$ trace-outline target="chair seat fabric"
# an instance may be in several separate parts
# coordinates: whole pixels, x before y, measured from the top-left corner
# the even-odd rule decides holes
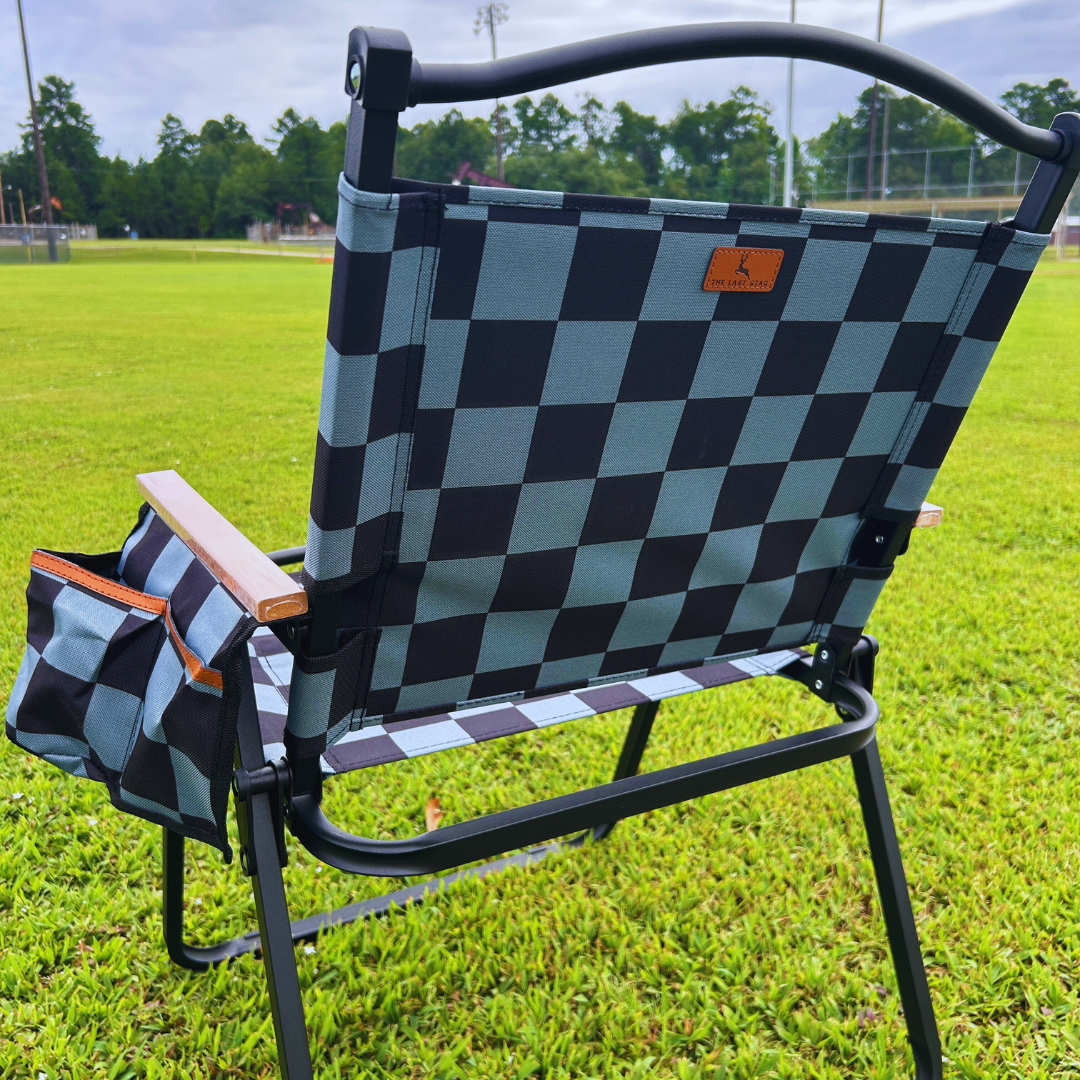
[[[511,703],[501,703],[397,721],[380,722],[345,735],[321,755],[323,774],[342,773],[553,726],[561,723],[777,673],[807,654],[804,650],[782,650],[776,652],[704,665],[685,670],[627,680]],[[294,657],[267,627],[260,627],[247,642],[265,752],[269,760],[285,756],[284,734]]]

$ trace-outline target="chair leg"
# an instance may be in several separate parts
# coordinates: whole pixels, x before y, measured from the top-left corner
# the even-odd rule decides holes
[[[660,707],[660,702],[648,702],[637,706],[634,711],[622,748],[613,779],[617,781],[636,775],[656,716]],[[597,826],[570,842],[575,845],[590,837],[595,842],[607,837],[618,822],[614,821]]]
[[[251,797],[250,807],[243,810],[241,828],[247,849],[245,859],[251,873],[259,930],[210,947],[189,946],[183,941],[184,838],[168,829],[163,830],[163,907],[165,940],[170,957],[179,965],[192,970],[201,970],[262,947],[282,1080],[311,1080],[313,1076],[294,951],[294,933],[289,918],[268,792]],[[316,928],[306,929],[311,937]]]
[[[255,950],[260,946],[258,931],[252,931],[240,937],[210,946],[191,946],[184,941],[184,892],[185,846],[184,837],[167,828],[163,828],[163,924],[165,941],[169,956],[176,964],[189,970],[202,971],[214,965]]]
[[[260,940],[275,1031],[281,1080],[312,1080],[313,1075],[289,917],[282,874],[283,853],[279,848],[272,798],[279,797],[275,791],[263,791],[236,800],[237,820],[243,866],[251,878],[258,921]],[[237,721],[237,755],[239,764],[250,773],[263,767],[265,759],[250,668],[245,662],[242,669],[242,692]]]
[[[270,800],[272,795],[266,792],[250,797],[248,852],[263,957],[274,1025],[282,1080],[312,1080],[313,1075],[293,943]]]
[[[872,858],[909,1039],[915,1062],[917,1080],[942,1080],[941,1048],[916,928],[876,739],[851,756]]]

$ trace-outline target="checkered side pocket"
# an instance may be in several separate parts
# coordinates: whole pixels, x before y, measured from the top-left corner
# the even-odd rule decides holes
[[[361,193],[342,180],[335,268],[304,581],[312,592],[341,592],[345,624],[380,631],[368,692],[356,698],[351,728],[570,690],[857,633],[882,583],[848,568],[853,540],[866,517],[913,520],[1046,239],[981,222],[396,182],[393,194]],[[716,250],[766,249],[777,274],[770,288],[711,291],[702,287]]]
[[[376,629],[355,631],[345,634],[346,643],[330,655],[311,657],[298,650],[292,665],[286,728],[289,734],[289,756],[312,757],[322,754],[327,747],[350,730],[357,698],[364,699],[380,632]]]
[[[7,735],[16,744],[74,775],[105,783],[116,807],[217,847],[230,856],[225,824],[245,642],[257,624],[152,510],[144,506],[139,524],[120,552],[97,556],[34,551],[27,594],[28,612],[27,649],[7,708]]]

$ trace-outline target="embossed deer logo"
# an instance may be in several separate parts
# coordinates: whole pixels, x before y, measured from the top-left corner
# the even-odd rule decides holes
[[[751,275],[749,270],[746,266],[746,261],[748,257],[748,253],[743,253],[740,258],[740,262],[735,272],[736,275],[740,275],[749,280]]]

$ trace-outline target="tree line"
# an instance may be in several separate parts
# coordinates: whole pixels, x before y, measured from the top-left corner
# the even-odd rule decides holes
[[[284,205],[303,206],[328,223],[335,219],[337,178],[345,150],[345,121],[324,127],[289,108],[274,122],[269,138],[257,141],[245,123],[229,113],[191,132],[171,112],[163,119],[151,160],[104,156],[92,117],[76,99],[74,84],[52,74],[38,84],[38,104],[51,190],[62,205],[60,220],[96,222],[101,236],[123,235],[127,226],[145,237],[238,236],[252,220],[273,220]],[[622,100],[611,107],[589,95],[576,111],[552,93],[501,105],[505,179],[516,186],[567,191],[770,204],[781,199],[784,149],[771,106],[749,87],[737,86],[724,101],[684,102],[668,121],[638,112]],[[918,190],[952,191],[974,183],[974,193],[1028,178],[1035,163],[994,145],[943,110],[883,86],[862,91],[851,114],[840,113],[825,131],[795,148],[795,178],[800,200],[866,198],[867,185],[876,198],[883,184],[895,193]],[[454,110],[399,131],[396,174],[447,183],[465,161],[486,175],[495,175],[495,117],[470,117]],[[1002,96],[1002,105],[1026,122],[1047,126],[1057,112],[1080,108],[1080,97],[1063,78],[1041,85],[1019,83]],[[0,155],[5,213],[19,214],[16,192],[21,190],[28,208],[40,201],[29,123],[17,148]],[[868,155],[870,128],[875,130],[874,155]],[[887,176],[881,174],[885,147],[889,150]]]
[[[810,189],[821,199],[866,198],[867,184],[873,197],[880,197],[883,183],[893,195],[966,194],[970,184],[972,194],[1002,195],[1027,182],[1037,163],[1035,159],[994,144],[954,116],[911,95],[901,95],[886,87],[877,87],[876,123],[871,123],[876,91],[870,86],[861,93],[851,116],[841,113],[808,147],[814,161]],[[1026,123],[1047,128],[1057,113],[1080,109],[1080,96],[1064,78],[1052,78],[1044,86],[1020,81],[1000,97],[1001,106]],[[873,159],[869,153],[869,135],[872,127],[875,135]],[[883,177],[884,149],[888,149],[887,171]]]

